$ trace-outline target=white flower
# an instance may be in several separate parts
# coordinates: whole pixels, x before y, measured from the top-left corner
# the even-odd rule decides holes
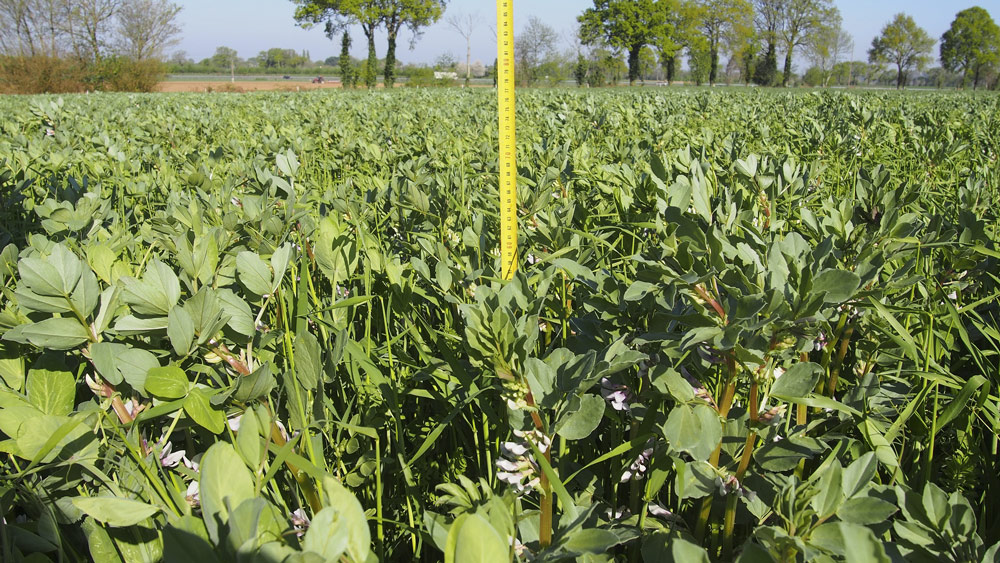
[[[291,513],[291,522],[296,533],[297,537],[301,538],[311,523],[310,519],[302,508],[299,508]]]
[[[179,450],[176,452],[172,452],[172,443],[167,440],[161,451],[159,456],[160,462],[163,467],[175,467],[185,458],[186,450]]]
[[[784,368],[779,367],[775,367],[773,371],[773,376],[775,380],[779,379],[785,372]]]
[[[611,405],[614,410],[621,411],[626,411],[630,409],[631,394],[627,386],[613,383],[606,377],[601,379],[601,396]]]
[[[648,447],[644,449],[623,473],[619,481],[623,483],[633,479],[638,480],[642,480],[648,469],[649,464],[653,451],[651,440],[646,443]]]
[[[235,416],[227,419],[227,424],[232,432],[236,432],[239,430],[242,417],[242,413],[241,415]]]
[[[200,506],[200,489],[198,480],[192,480],[187,489],[186,494],[186,499],[189,504],[193,507]]]
[[[631,514],[630,510],[626,507],[618,507],[616,510],[608,509],[605,512],[605,516],[610,520],[619,520],[624,518],[628,518]]]

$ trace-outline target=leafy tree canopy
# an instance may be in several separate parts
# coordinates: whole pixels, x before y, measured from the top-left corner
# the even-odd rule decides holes
[[[986,10],[980,7],[972,7],[959,12],[949,28],[941,38],[940,57],[943,68],[953,72],[961,72],[964,80],[971,75],[974,88],[978,86],[982,71],[1000,62],[1000,29]]]

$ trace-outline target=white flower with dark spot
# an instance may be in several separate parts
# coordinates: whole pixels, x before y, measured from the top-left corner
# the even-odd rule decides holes
[[[628,387],[624,385],[612,383],[607,377],[601,379],[601,395],[611,406],[615,411],[628,411],[630,408],[630,404],[632,397]]]

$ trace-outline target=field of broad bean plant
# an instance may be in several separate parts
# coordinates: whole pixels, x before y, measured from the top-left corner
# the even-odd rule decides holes
[[[957,93],[824,93],[641,89],[522,91],[518,98],[519,273],[504,283],[499,271],[496,100],[492,90],[7,97],[0,104],[0,555],[2,561],[250,562],[377,561],[742,561],[998,561],[1000,484],[998,448],[1000,97]]]

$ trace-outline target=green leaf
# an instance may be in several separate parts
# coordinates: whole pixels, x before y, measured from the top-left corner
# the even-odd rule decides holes
[[[770,442],[763,445],[754,452],[753,457],[764,470],[780,472],[792,469],[803,459],[810,459],[826,450],[827,446],[822,442],[814,438],[798,435],[793,435],[776,442]]]
[[[167,334],[175,353],[179,356],[184,356],[188,354],[195,336],[195,329],[193,321],[189,313],[182,307],[173,307],[170,311],[168,318]]]
[[[871,525],[886,522],[898,509],[894,504],[874,497],[861,496],[849,499],[835,512],[840,520],[862,525]]]
[[[585,394],[580,396],[574,396],[567,402],[567,406],[560,415],[555,425],[555,432],[567,440],[577,440],[585,438],[593,432],[602,420],[606,404],[603,398],[590,394]]]
[[[225,416],[223,412],[212,407],[209,398],[209,394],[205,389],[199,388],[191,389],[184,403],[183,409],[194,422],[215,434],[219,434],[225,429]]]
[[[324,502],[328,508],[336,511],[338,526],[345,531],[346,539],[346,553],[354,562],[363,562],[367,560],[370,554],[371,540],[370,531],[364,509],[356,497],[337,480],[327,476],[322,479],[322,488],[324,495]]]
[[[869,528],[847,522],[823,523],[813,531],[810,538],[810,543],[841,556],[847,561],[855,562],[890,563],[883,545]]]
[[[791,367],[772,384],[771,393],[774,397],[786,400],[804,397],[814,390],[824,370],[820,365],[810,362],[800,362]]]
[[[177,276],[171,268],[159,260],[153,259],[148,266],[141,282],[130,277],[122,277],[120,281],[124,289],[124,299],[132,308],[134,312],[141,315],[160,316],[165,317],[180,298],[180,284]]]
[[[710,563],[710,559],[706,550],[692,541],[675,532],[656,531],[646,537],[642,543],[641,552],[643,561],[652,562],[677,563]]]
[[[72,499],[73,505],[98,521],[112,527],[126,527],[140,523],[161,510],[161,508],[131,499],[117,497],[76,497]]]
[[[50,318],[39,322],[21,327],[21,334],[30,343],[40,348],[55,350],[68,350],[76,347],[89,339],[89,331],[78,320],[71,318]]]
[[[122,375],[119,369],[117,359],[120,354],[128,348],[125,345],[117,343],[101,342],[91,344],[90,349],[91,359],[100,376],[113,385],[119,385],[122,381]]]
[[[134,389],[141,392],[145,392],[145,382],[147,375],[150,370],[159,366],[159,362],[153,354],[146,350],[135,348],[128,348],[120,353],[117,357],[116,361],[116,365],[122,376],[129,385]]]
[[[252,408],[247,408],[244,412],[240,419],[239,429],[236,436],[236,446],[241,456],[250,468],[254,470],[258,467],[261,462],[261,445],[260,424]]]
[[[695,396],[694,389],[683,377],[678,371],[671,367],[668,367],[662,364],[658,364],[651,369],[650,378],[651,376],[652,384],[661,393],[670,395],[679,403],[686,403],[693,400]]]
[[[303,388],[309,390],[315,389],[320,380],[322,371],[322,364],[321,347],[315,336],[308,332],[303,332],[296,335],[293,347],[296,379]]]
[[[716,479],[718,475],[715,469],[706,461],[684,462],[675,458],[674,465],[676,472],[676,488],[678,496],[682,500],[688,498],[703,498],[716,490]]]
[[[32,291],[42,296],[69,296],[75,289],[84,269],[84,263],[71,251],[60,243],[53,246],[50,255],[44,258],[36,257],[28,257],[19,261],[18,270],[22,282]]]
[[[29,402],[43,412],[52,415],[68,415],[73,411],[76,391],[76,382],[72,374],[68,371],[47,369],[41,367],[29,370],[26,383],[26,393]]]
[[[646,295],[655,289],[655,285],[648,282],[637,280],[632,283],[626,290],[623,296],[623,301],[637,301],[641,299]]]
[[[229,289],[220,289],[215,292],[223,310],[223,314],[229,316],[228,327],[237,333],[244,336],[253,336],[256,332],[256,328],[252,312],[245,300]]]
[[[228,521],[229,507],[239,506],[242,502],[255,496],[251,474],[230,443],[224,442],[216,442],[206,452],[201,459],[199,482],[199,492],[203,517],[207,531],[213,543],[218,544],[220,536],[219,524]]]
[[[448,535],[445,553],[445,563],[509,563],[509,545],[485,518],[477,513],[468,513],[462,515],[453,522]]]
[[[844,470],[842,478],[842,486],[845,497],[850,498],[868,486],[877,471],[877,462],[875,452],[867,452],[853,462]]]
[[[125,315],[117,319],[114,326],[114,331],[123,336],[142,335],[146,333],[161,331],[167,329],[169,325],[169,319],[165,316],[160,317],[142,318],[136,317],[132,315]]]
[[[936,530],[944,530],[952,511],[945,492],[932,482],[926,482],[921,498],[924,511],[930,523],[936,526]]]
[[[273,289],[276,289],[280,284],[289,265],[292,252],[292,247],[291,243],[284,243],[281,247],[277,248],[270,258],[270,262],[273,273]]]
[[[827,519],[835,513],[843,500],[842,481],[842,468],[839,462],[834,459],[830,465],[825,469],[816,486],[817,491],[810,501],[811,505],[820,519]]]
[[[718,445],[722,438],[722,424],[716,411],[707,405],[701,404],[692,405],[686,404],[679,404],[673,408],[662,427],[663,435],[673,449],[689,453],[695,460],[702,461],[707,460]]]
[[[189,381],[184,371],[175,365],[168,365],[170,366],[158,367],[149,370],[145,378],[144,387],[146,391],[155,396],[166,399],[175,399],[183,397],[188,393]]]
[[[827,303],[841,303],[851,298],[859,288],[860,284],[860,277],[853,272],[842,270],[829,269],[821,272],[813,279],[812,290],[815,293],[825,293],[824,301]]]
[[[242,251],[237,256],[236,261],[237,271],[239,275],[239,280],[249,291],[258,296],[262,296],[269,295],[272,291],[272,273],[268,266],[256,253],[248,251]]]
[[[233,394],[233,398],[239,402],[244,403],[259,399],[265,396],[273,389],[276,384],[275,378],[271,370],[271,364],[268,362],[260,366],[250,374],[246,376],[242,376],[237,379],[236,388]]]
[[[618,535],[608,530],[597,528],[586,528],[572,532],[563,544],[564,548],[573,555],[592,554],[601,554],[608,553],[612,547],[623,542]]]
[[[302,549],[322,556],[325,561],[337,561],[347,549],[348,539],[346,528],[340,525],[338,511],[331,507],[326,507],[313,516],[309,528],[306,532],[302,542]]]
[[[87,539],[88,549],[91,560],[95,563],[121,563],[121,559],[116,549],[113,541],[104,527],[100,525],[91,517],[84,518],[81,527]]]

